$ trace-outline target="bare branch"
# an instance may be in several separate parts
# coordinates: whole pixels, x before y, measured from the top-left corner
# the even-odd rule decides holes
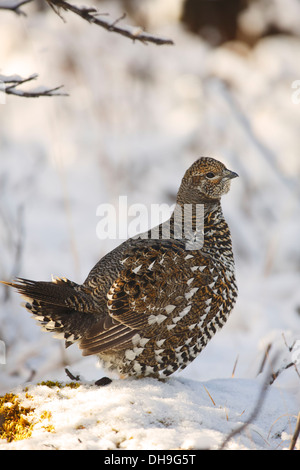
[[[19,8],[22,6],[33,1],[34,0],[23,0],[12,2],[8,0],[9,1],[4,1],[0,2],[0,9],[3,10],[9,10],[14,12],[18,15],[20,15],[27,16],[25,12]]]
[[[121,20],[125,18],[125,14],[113,22],[99,18],[100,14],[95,7],[78,7],[63,0],[46,0],[49,5],[58,16],[64,21],[65,21],[61,14],[60,9],[67,11],[71,11],[90,23],[93,23],[107,30],[107,31],[117,33],[134,41],[139,41],[145,44],[149,43],[153,43],[157,45],[173,45],[174,43],[172,40],[151,35],[143,31],[142,27],[134,27],[126,25],[122,27],[118,25]],[[26,16],[26,14],[20,7],[35,0],[16,0],[12,2],[8,0],[2,0],[0,3],[0,9],[13,11],[17,14]]]
[[[54,88],[39,87],[33,90],[27,91],[17,88],[18,87],[23,84],[30,81],[35,80],[38,76],[36,73],[26,78],[23,78],[18,75],[6,76],[0,75],[0,91],[4,93],[24,97],[28,97],[33,98],[44,96],[68,96],[67,92],[66,94],[58,91],[63,87],[59,86]]]
[[[154,36],[145,32],[139,27],[124,26],[122,27],[117,25],[125,16],[125,14],[113,22],[99,18],[100,13],[94,8],[81,7],[81,8],[71,4],[64,0],[46,0],[53,10],[62,18],[60,11],[61,8],[66,11],[71,11],[90,23],[93,23],[104,28],[108,31],[117,33],[133,40],[134,41],[139,41],[145,44],[149,43],[153,43],[157,45],[172,45],[174,44],[172,40]]]
[[[153,43],[157,45],[173,45],[174,43],[172,40],[151,35],[143,31],[142,27],[135,27],[124,25],[123,27],[119,26],[119,22],[127,16],[124,13],[121,17],[114,21],[105,20],[98,17],[101,15],[95,7],[78,7],[75,5],[71,4],[64,0],[46,0],[49,5],[56,14],[65,22],[65,20],[61,14],[60,9],[67,11],[71,11],[90,23],[93,23],[107,30],[107,31],[117,33],[134,41],[139,41],[145,44],[149,43]],[[35,0],[17,0],[13,1],[3,0],[0,3],[0,9],[13,11],[17,14],[26,16],[26,14],[20,7]]]

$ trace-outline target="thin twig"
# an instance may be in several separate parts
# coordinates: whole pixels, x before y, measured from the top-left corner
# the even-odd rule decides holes
[[[8,1],[4,2],[0,2],[0,9],[3,10],[8,10],[12,11],[18,15],[20,15],[27,16],[27,15],[24,11],[20,9],[20,7],[28,3],[30,3],[34,0],[20,0],[22,1],[12,3]]]
[[[274,384],[273,383],[278,377],[282,372],[290,368],[291,367],[295,366],[295,363],[293,362],[289,363],[288,364],[281,367],[275,372],[273,373],[272,374],[270,381],[270,385]]]
[[[273,366],[277,356],[273,358],[271,365],[270,363],[269,371],[266,375],[265,381],[262,386],[255,406],[247,421],[239,426],[230,433],[227,436],[221,445],[219,450],[223,450],[231,439],[236,435],[242,432],[255,420],[259,413],[262,407],[264,401],[266,397],[270,384],[270,374],[272,374]]]
[[[299,372],[297,368],[297,359],[295,359],[288,363],[289,364],[284,364],[280,367],[279,367],[277,371],[273,371],[271,375],[270,385],[274,384],[273,383],[278,377],[282,372],[292,367],[294,367],[295,370],[298,376],[299,377],[300,377]],[[291,346],[288,346],[284,334],[282,334],[285,345],[290,353],[292,353],[297,341],[295,340]],[[293,355],[292,358],[293,360]]]
[[[124,13],[111,24],[110,29],[114,27],[118,23],[122,20],[126,18],[126,13]]]
[[[5,91],[8,94],[25,97],[30,98],[35,98],[45,96],[68,96],[68,94],[66,93],[55,93],[60,90],[63,86],[59,86],[54,88],[41,90],[34,90],[26,92],[27,91],[21,90],[17,90],[13,87]]]
[[[68,96],[68,93],[57,92],[64,86],[60,86],[52,88],[46,88],[27,91],[17,88],[18,87],[23,84],[30,81],[35,80],[38,76],[36,73],[26,78],[23,78],[19,76],[6,76],[0,75],[0,91],[7,94],[19,96],[24,97],[34,98],[44,96]]]
[[[248,420],[241,425],[239,426],[230,433],[227,436],[223,442],[220,447],[220,450],[223,450],[231,439],[236,435],[239,434],[245,430],[257,416],[262,406],[264,400],[267,393],[267,390],[270,384],[266,381],[262,387],[260,393],[259,397],[255,406]]]
[[[60,11],[61,8],[66,11],[71,11],[90,23],[93,23],[105,29],[110,32],[114,32],[131,39],[134,41],[139,41],[145,44],[148,43],[153,43],[157,45],[172,45],[174,44],[172,40],[154,36],[145,32],[139,27],[138,28],[129,26],[118,26],[118,23],[126,16],[124,15],[112,22],[99,17],[100,13],[94,8],[78,7],[63,0],[46,0],[52,9],[62,18]]]

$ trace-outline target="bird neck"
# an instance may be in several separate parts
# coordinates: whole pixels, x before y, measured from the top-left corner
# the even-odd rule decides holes
[[[170,238],[182,240],[186,243],[189,243],[190,249],[200,249],[211,244],[211,238],[206,239],[206,233],[209,233],[215,229],[221,224],[226,223],[223,216],[220,200],[214,200],[212,203],[211,199],[209,202],[193,203],[177,203],[172,214],[170,220],[160,225],[162,230],[168,225],[168,230],[170,230]]]

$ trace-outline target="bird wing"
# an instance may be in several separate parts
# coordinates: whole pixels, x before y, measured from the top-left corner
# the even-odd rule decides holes
[[[85,355],[100,353],[104,351],[122,349],[131,343],[133,336],[142,330],[159,328],[159,324],[166,319],[167,323],[172,312],[181,311],[188,301],[187,292],[196,293],[200,287],[209,284],[212,276],[202,273],[209,264],[209,259],[199,252],[186,252],[184,243],[179,240],[133,240],[127,249],[123,251],[119,261],[122,268],[115,277],[107,293],[107,302],[108,314],[105,318],[105,322],[99,322],[87,333],[80,343],[80,347]],[[202,263],[202,270],[192,270],[193,266],[198,263],[200,256]],[[197,287],[193,289],[195,282]],[[185,268],[190,266],[191,270]],[[194,259],[197,255],[196,263]]]

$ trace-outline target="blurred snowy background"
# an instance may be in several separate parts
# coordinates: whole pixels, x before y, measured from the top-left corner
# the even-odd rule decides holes
[[[236,378],[256,378],[267,347],[271,344],[270,355],[279,352],[274,370],[283,369],[273,384],[300,401],[300,351],[300,97],[293,85],[300,77],[300,1],[294,0],[232,1],[233,9],[210,11],[211,3],[217,8],[222,2],[198,2],[203,8],[209,4],[208,12],[195,10],[195,2],[179,0],[114,1],[94,2],[101,12],[109,13],[112,21],[126,12],[125,24],[144,26],[148,32],[175,40],[175,46],[142,45],[89,24],[71,13],[63,13],[66,24],[46,6],[30,4],[22,8],[29,16],[18,16],[11,12],[0,11],[0,32],[1,74],[39,75],[36,85],[57,86],[63,84],[70,97],[44,97],[33,99],[2,95],[0,107],[0,278],[5,281],[17,276],[38,280],[50,280],[51,274],[66,277],[81,284],[99,258],[119,244],[120,240],[99,240],[96,235],[97,206],[102,203],[118,204],[119,195],[128,196],[128,204],[172,203],[184,172],[194,160],[203,155],[218,158],[240,175],[223,201],[224,214],[231,228],[239,290],[238,302],[226,326],[213,339],[202,354],[179,376],[201,380],[231,377],[233,370]],[[65,351],[61,342],[42,332],[20,304],[20,296],[0,285],[0,339],[6,344],[6,364],[0,364],[0,393],[29,380],[59,379],[65,377],[63,370],[66,365],[88,379],[98,379],[103,373],[95,368],[96,358],[82,358],[75,345]],[[298,362],[298,374],[295,366],[284,369],[292,361]]]

